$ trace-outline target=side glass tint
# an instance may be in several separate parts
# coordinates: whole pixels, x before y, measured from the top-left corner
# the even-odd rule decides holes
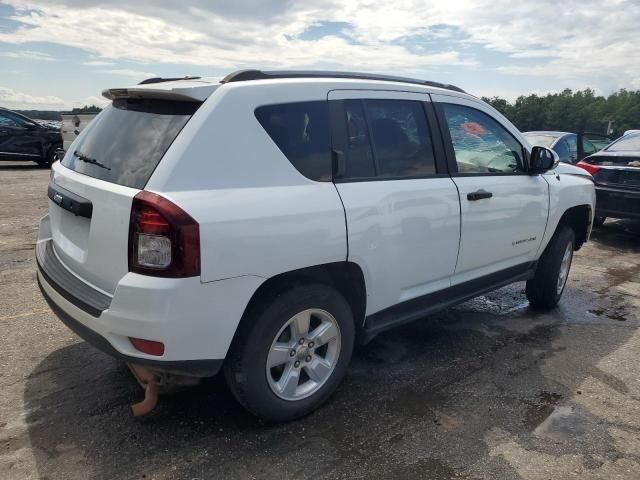
[[[19,124],[7,115],[0,113],[0,126],[11,127],[17,127],[20,125]]]
[[[360,100],[349,100],[345,102],[345,110],[347,130],[347,163],[344,178],[364,178],[375,177],[376,174],[368,128],[362,104]]]
[[[331,157],[331,143],[329,127],[328,106],[326,101],[312,101],[281,104],[258,107],[255,111],[256,118],[277,146],[296,169],[307,178],[318,181],[328,181],[332,180]]]
[[[459,173],[467,174],[508,173],[524,172],[523,151],[522,146],[502,125],[485,113],[473,108],[461,105],[451,104],[442,104],[447,125],[452,141]]]
[[[374,153],[379,177],[409,178],[436,174],[433,149],[424,111],[421,103],[417,101],[395,100],[366,100],[365,103],[373,141]]]

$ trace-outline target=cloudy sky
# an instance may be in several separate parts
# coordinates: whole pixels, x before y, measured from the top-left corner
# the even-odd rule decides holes
[[[640,11],[637,0],[544,0],[515,2],[511,0],[180,0],[0,0],[0,106],[15,108],[39,108],[62,109],[101,101],[100,93],[105,87],[126,86],[148,77],[193,75],[220,76],[240,68],[282,69],[287,68],[358,70],[411,76],[456,84],[475,95],[500,96],[513,100],[517,95],[591,87],[603,95],[620,88],[640,89]]]

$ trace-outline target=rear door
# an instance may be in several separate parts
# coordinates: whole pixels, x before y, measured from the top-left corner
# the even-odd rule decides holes
[[[336,90],[329,93],[335,161],[335,183],[346,211],[349,259],[359,264],[364,270],[367,292],[367,315],[389,307],[447,287],[455,267],[460,231],[460,208],[456,187],[446,171],[445,158],[428,95],[396,91]]]
[[[54,250],[64,264],[77,275],[107,293],[113,293],[118,282],[128,271],[128,232],[132,199],[146,184],[165,152],[198,107],[199,103],[151,99],[130,99],[122,98],[104,109],[73,143],[60,164],[55,164],[49,188],[49,211]],[[66,198],[85,206],[80,214],[67,208]]]
[[[514,128],[503,123],[494,116],[491,110],[481,103],[446,95],[432,95],[441,124],[453,179],[459,190],[461,206],[461,238],[459,255],[452,283],[457,284],[497,272],[508,275],[525,269],[535,258],[546,227],[549,201],[548,185],[542,175],[530,175],[525,172],[525,149],[515,136]]]

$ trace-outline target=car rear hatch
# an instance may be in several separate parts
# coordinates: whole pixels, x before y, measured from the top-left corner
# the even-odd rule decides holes
[[[105,108],[78,137],[60,163],[54,165],[49,186],[49,209],[52,241],[55,253],[61,261],[72,273],[108,294],[113,294],[118,282],[128,271],[128,232],[133,198],[146,184],[167,150],[202,102],[203,92],[198,91],[195,99],[184,94],[174,95],[171,90],[149,89],[145,84],[144,89],[118,89],[105,92],[105,96],[113,99],[112,104]]]

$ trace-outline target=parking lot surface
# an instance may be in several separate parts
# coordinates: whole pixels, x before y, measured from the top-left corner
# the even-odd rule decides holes
[[[1,479],[239,479],[332,478],[523,479],[640,479],[640,222],[608,221],[577,254],[560,308],[550,311],[530,311],[522,282],[380,336],[356,351],[346,380],[326,406],[302,420],[279,426],[264,426],[237,405],[221,379],[215,378],[198,387],[163,399],[150,419],[134,419],[128,406],[142,398],[142,392],[124,364],[101,353],[75,336],[52,314],[36,287],[34,253],[38,219],[46,213],[48,172],[28,164],[4,163],[0,165],[0,470]]]

